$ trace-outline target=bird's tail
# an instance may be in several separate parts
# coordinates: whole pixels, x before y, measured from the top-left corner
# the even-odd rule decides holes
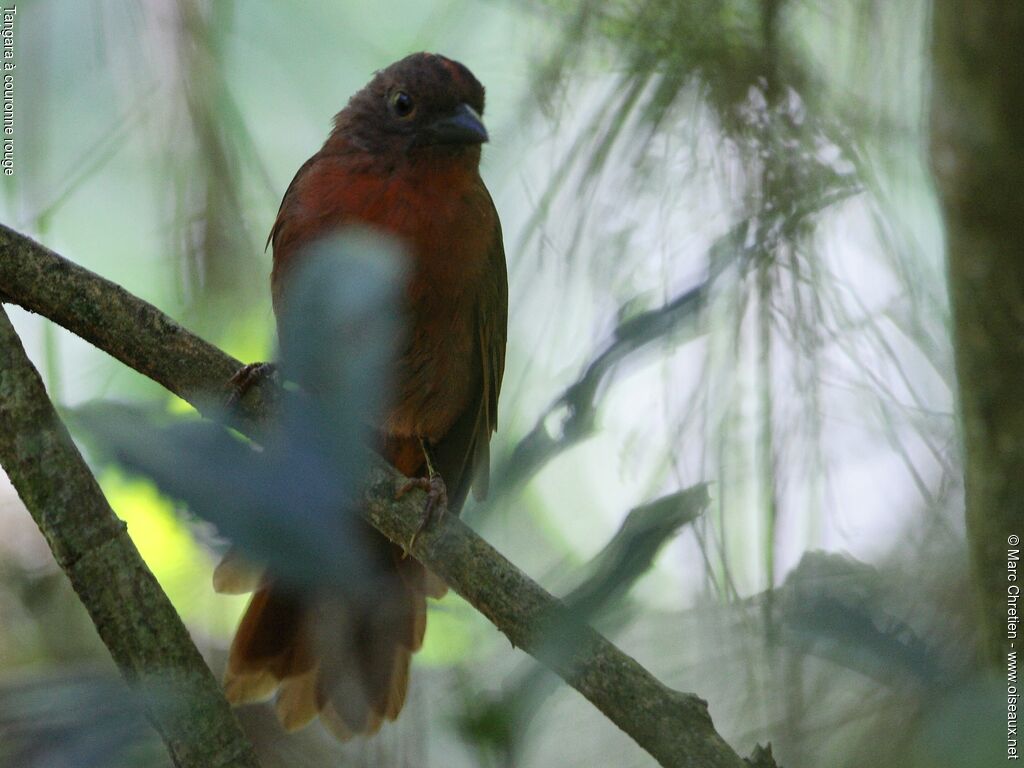
[[[255,591],[231,645],[224,690],[230,703],[239,704],[269,699],[276,693],[276,712],[283,726],[291,732],[304,726],[317,717],[340,739],[346,740],[358,734],[374,734],[385,720],[395,720],[406,699],[411,655],[421,647],[426,624],[426,597],[440,592],[439,581],[418,562],[375,531],[370,537],[383,573],[374,583],[370,599],[302,594],[248,573],[238,558],[229,552],[213,577],[216,590],[223,592]]]

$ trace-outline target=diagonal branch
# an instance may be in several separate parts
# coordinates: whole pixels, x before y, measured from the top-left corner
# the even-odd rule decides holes
[[[587,578],[561,600],[569,611],[565,615],[569,621],[589,623],[628,593],[641,576],[648,571],[661,547],[685,524],[693,522],[704,510],[709,502],[707,486],[702,484],[649,502],[630,510],[620,528],[608,543],[586,566]],[[465,712],[466,723],[494,738],[495,730],[487,726],[497,717],[511,725],[497,731],[496,745],[508,751],[510,765],[512,753],[523,743],[530,727],[535,723],[539,705],[557,688],[557,681],[530,660],[521,665],[522,670],[513,684],[506,684],[502,695],[489,703],[474,699],[472,709]],[[554,653],[567,645],[566,640],[574,631],[574,626],[558,626],[546,640]],[[627,619],[627,610],[615,617],[614,625],[621,626]]]
[[[5,311],[0,308],[0,462],[46,538],[60,567],[65,571],[122,674],[140,693],[150,720],[161,736],[178,768],[258,768],[256,757],[182,622],[128,536],[126,526],[114,514],[56,412]]]
[[[575,648],[553,652],[545,638],[550,627],[566,627],[565,608],[453,515],[447,515],[417,538],[412,553],[497,626],[514,644],[542,660],[664,765],[691,768],[740,768],[747,765],[714,730],[705,702],[693,695],[670,690],[634,660],[586,625],[574,625]],[[240,363],[177,325],[155,308],[10,229],[0,226],[0,290],[10,301],[51,318],[201,408],[201,392],[219,392]],[[408,543],[419,526],[423,500],[418,492],[396,500],[394,494],[406,478],[377,458],[367,478],[363,513],[368,522],[393,541]],[[262,414],[248,398],[242,404],[249,425],[257,424]]]

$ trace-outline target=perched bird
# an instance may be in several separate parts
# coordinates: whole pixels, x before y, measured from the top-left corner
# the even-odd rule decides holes
[[[285,285],[308,244],[350,224],[373,228],[400,240],[410,259],[410,273],[399,312],[406,320],[406,342],[393,363],[390,400],[379,425],[379,450],[397,469],[430,492],[426,517],[438,503],[457,515],[471,487],[478,498],[487,493],[490,437],[497,424],[497,404],[504,368],[507,315],[507,277],[500,223],[492,200],[479,174],[481,145],[489,139],[482,121],[485,89],[464,65],[439,55],[418,52],[378,72],[339,114],[325,143],[298,171],[284,196],[268,241],[273,247],[272,296],[280,319]],[[294,731],[318,716],[341,739],[374,732],[399,714],[406,696],[411,654],[420,648],[425,631],[426,597],[443,595],[446,586],[413,558],[367,525],[365,545],[380,571],[372,601],[355,602],[298,593],[274,582],[273,574],[265,574],[254,584],[231,552],[214,573],[215,588],[226,593],[257,587],[231,646],[224,690],[232,703],[262,700],[277,692],[276,711],[285,728]],[[336,634],[324,638],[323,625]]]

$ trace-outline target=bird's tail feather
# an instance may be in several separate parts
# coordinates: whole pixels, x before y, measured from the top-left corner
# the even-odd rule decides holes
[[[411,655],[421,647],[426,625],[426,595],[437,592],[439,583],[416,559],[403,557],[401,549],[377,534],[385,572],[374,584],[371,599],[303,595],[262,580],[251,600],[231,645],[224,689],[230,703],[239,704],[269,699],[277,691],[275,708],[282,725],[289,731],[301,728],[317,717],[341,740],[376,732],[384,721],[396,719],[406,699]],[[236,586],[229,555],[218,570],[222,584]]]

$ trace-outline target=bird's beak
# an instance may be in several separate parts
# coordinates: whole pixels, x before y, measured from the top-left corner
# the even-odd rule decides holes
[[[488,133],[479,114],[469,104],[461,103],[453,113],[437,120],[425,128],[421,143],[428,144],[479,144],[489,141]]]

